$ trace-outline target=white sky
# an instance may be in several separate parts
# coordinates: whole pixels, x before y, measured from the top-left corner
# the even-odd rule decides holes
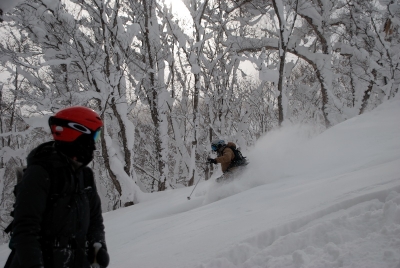
[[[182,0],[163,0],[166,5],[167,3],[168,7],[171,3],[173,6],[174,7],[178,7],[176,8],[180,7],[179,8],[185,5],[183,4]]]
[[[213,181],[200,182],[190,200],[186,199],[194,187],[142,195],[142,202],[133,206],[104,214],[108,247],[111,257],[110,267],[115,268],[190,268],[255,268],[260,267],[279,268],[322,267],[373,268],[400,267],[400,96],[364,115],[353,118],[318,135],[312,126],[285,126],[280,130],[269,133],[258,142],[255,148],[245,153],[251,162],[244,174],[231,183],[218,184]],[[7,245],[0,245],[0,267],[4,264],[9,253]]]

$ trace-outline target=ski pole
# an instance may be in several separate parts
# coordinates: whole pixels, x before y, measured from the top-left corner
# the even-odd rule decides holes
[[[196,184],[191,193],[187,198],[189,201],[190,199],[190,197],[194,191],[197,186],[197,185],[199,182],[201,178],[200,176]]]

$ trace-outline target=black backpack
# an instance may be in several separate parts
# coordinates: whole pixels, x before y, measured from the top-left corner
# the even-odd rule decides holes
[[[34,165],[39,165],[45,169],[49,175],[50,182],[50,186],[49,199],[53,201],[60,196],[57,192],[57,180],[53,178],[57,176],[57,170],[49,166],[49,164],[45,162],[39,162]],[[94,176],[92,170],[88,168],[83,168],[84,176],[84,180],[83,184],[85,193],[90,193],[94,187]],[[17,185],[21,182],[24,173],[27,167],[23,166],[24,167],[18,167],[15,169],[15,173],[17,181],[14,189],[13,193],[16,198],[17,194]],[[12,232],[13,226],[13,220],[3,231],[8,234]],[[13,217],[14,215],[14,211],[11,211],[10,215]]]
[[[248,164],[247,158],[243,156],[240,150],[236,147],[232,146],[233,147],[229,147],[234,153],[234,158],[232,162],[231,163],[230,167],[243,166]]]
[[[17,195],[17,185],[21,182],[23,175],[23,174],[27,167],[25,166],[21,167],[17,167],[15,168],[16,184],[14,187],[13,193],[16,198]],[[12,220],[8,226],[4,229],[4,232],[7,234],[11,233],[13,228],[13,224],[14,220]],[[11,211],[10,216],[13,217],[14,215],[14,211],[15,210]]]

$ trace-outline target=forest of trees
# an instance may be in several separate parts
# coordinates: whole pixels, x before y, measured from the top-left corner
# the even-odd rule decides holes
[[[200,179],[208,180],[214,170],[205,162],[210,153],[210,140],[217,138],[235,142],[244,150],[252,146],[263,134],[286,123],[311,123],[322,131],[338,123],[372,109],[398,94],[400,81],[400,5],[398,0],[176,0],[166,2],[161,0],[22,0],[15,8],[0,7],[0,180],[0,224],[3,228],[10,220],[9,214],[13,202],[14,168],[26,164],[25,159],[30,150],[51,137],[47,123],[48,116],[67,106],[80,105],[90,107],[100,114],[105,124],[94,161],[90,164],[95,172],[105,212],[139,202],[139,192],[152,192],[189,186]]]

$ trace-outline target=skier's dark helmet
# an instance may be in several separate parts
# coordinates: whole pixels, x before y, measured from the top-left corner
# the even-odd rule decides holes
[[[100,136],[101,130],[103,123],[99,115],[93,110],[89,108],[80,106],[76,106],[70,107],[61,110],[49,118],[49,124],[55,143],[56,148],[69,157],[74,159],[86,166],[93,158],[93,152],[96,148],[95,143]]]
[[[216,139],[211,142],[211,147],[213,151],[216,151],[223,146],[227,145],[226,144],[224,140],[218,139]]]

